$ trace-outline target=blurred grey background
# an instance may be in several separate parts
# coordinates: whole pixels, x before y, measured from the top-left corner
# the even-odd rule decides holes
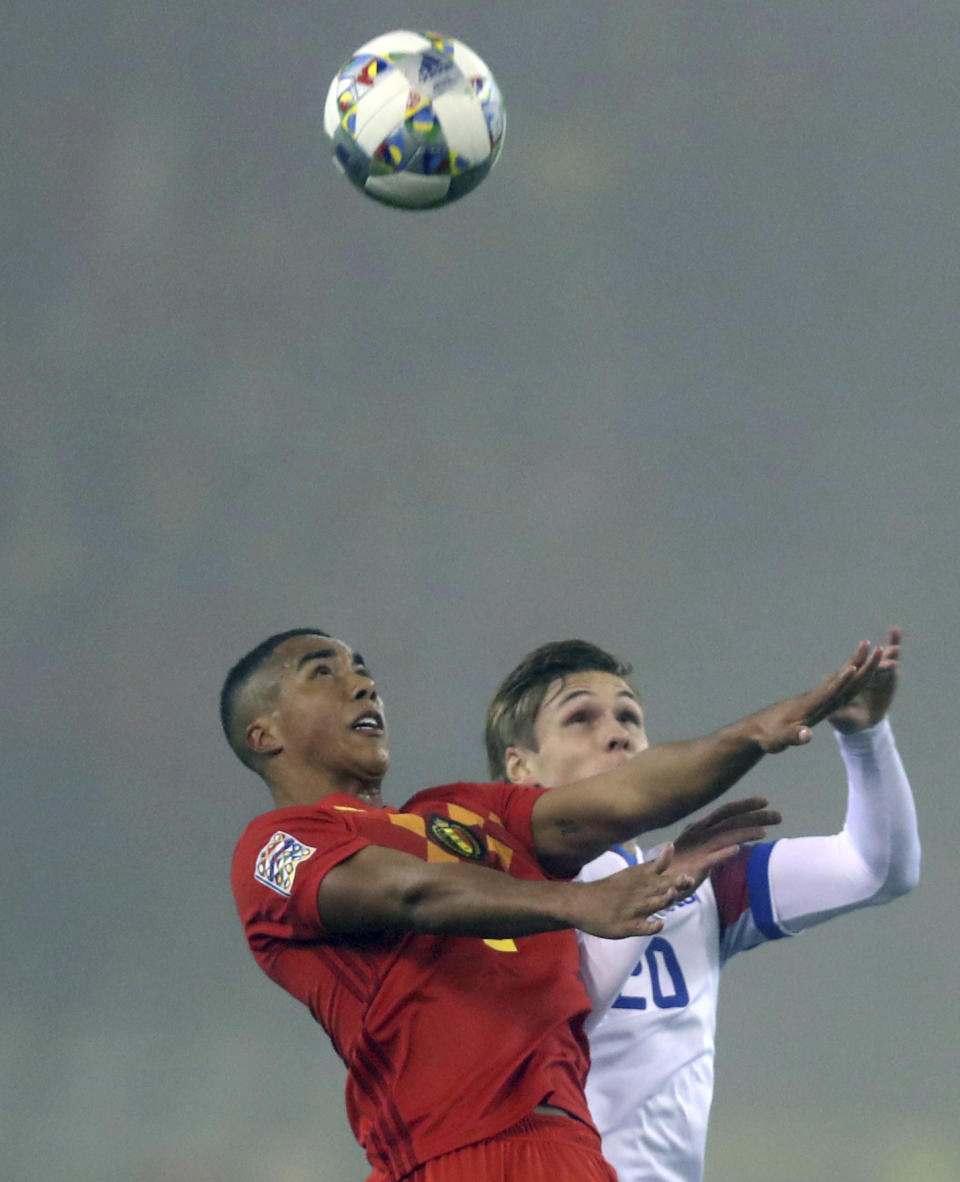
[[[582,635],[634,659],[654,741],[699,734],[821,679],[864,637],[903,625],[905,674],[893,721],[921,808],[924,880],[911,897],[731,962],[721,1003],[717,1092],[707,1173],[713,1182],[957,1180],[960,1172],[957,1126],[956,755],[958,428],[958,7],[880,0],[519,6],[303,3],[9,0],[3,19],[2,669],[5,782],[1,1176],[10,1182],[335,1182],[366,1177],[343,1114],[343,1069],[307,1013],[262,976],[246,949],[227,883],[232,846],[247,821],[270,804],[261,784],[233,759],[217,730],[216,697],[226,667],[269,632],[300,624],[330,630],[366,654],[385,694],[396,754],[384,796],[395,805],[422,785],[485,775],[479,735],[488,694],[524,651],[548,639]],[[394,27],[436,28],[464,39],[491,64],[508,104],[508,132],[500,165],[472,196],[436,213],[395,213],[362,197],[332,168],[321,130],[322,101],[334,69],[363,40]],[[786,834],[833,831],[843,819],[843,778],[830,734],[765,764],[746,783],[784,808]]]

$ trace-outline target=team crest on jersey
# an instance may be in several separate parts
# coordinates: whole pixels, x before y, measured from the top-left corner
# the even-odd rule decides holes
[[[291,895],[298,866],[312,856],[316,851],[315,847],[310,847],[284,831],[277,831],[260,851],[257,858],[254,878],[287,898]]]
[[[434,813],[428,821],[428,832],[430,837],[443,848],[459,857],[480,861],[486,856],[486,848],[482,837],[464,824]]]

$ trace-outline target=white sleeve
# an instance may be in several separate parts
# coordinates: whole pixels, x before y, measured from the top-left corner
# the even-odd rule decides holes
[[[580,974],[593,1008],[585,1023],[585,1029],[589,1034],[605,1014],[621,992],[625,983],[643,955],[650,937],[638,936],[621,939],[606,939],[578,931]],[[639,861],[618,847],[617,851],[609,850],[584,867],[578,876],[579,881],[589,882],[596,881]]]
[[[831,836],[781,839],[772,848],[769,865],[769,884],[775,917],[783,928],[794,933],[856,908],[883,903],[909,891],[919,881],[920,845],[913,797],[887,718],[872,728],[849,735],[836,734],[848,777],[847,811],[842,832]]]

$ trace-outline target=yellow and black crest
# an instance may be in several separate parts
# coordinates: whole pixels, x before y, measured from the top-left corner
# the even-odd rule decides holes
[[[485,843],[481,834],[459,822],[434,813],[429,819],[427,828],[430,837],[443,848],[461,858],[480,861],[486,857]]]

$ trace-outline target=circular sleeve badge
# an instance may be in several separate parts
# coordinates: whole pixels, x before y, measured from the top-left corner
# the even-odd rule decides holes
[[[486,846],[481,834],[461,823],[434,813],[429,819],[427,826],[429,837],[447,851],[461,858],[477,861],[483,860],[486,855]]]

